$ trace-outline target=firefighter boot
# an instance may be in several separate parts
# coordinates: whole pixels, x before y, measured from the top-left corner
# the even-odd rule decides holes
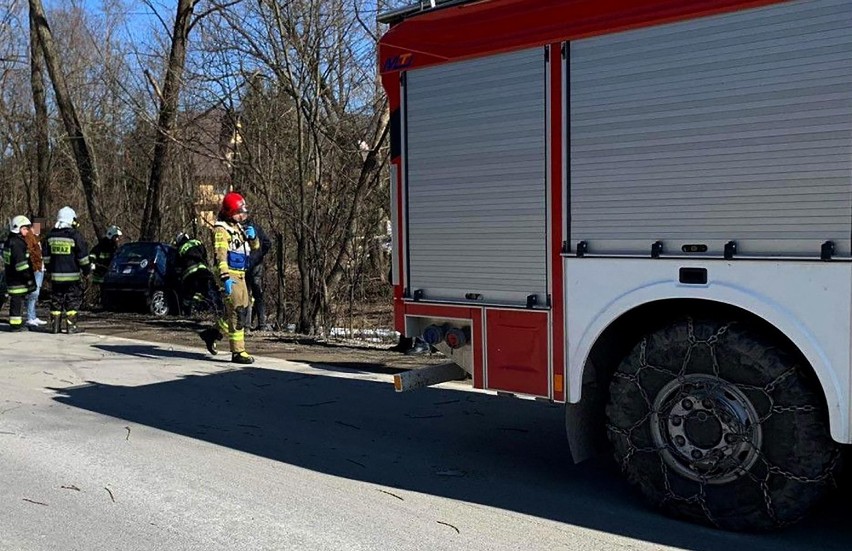
[[[84,332],[84,329],[77,327],[77,315],[76,311],[71,313],[66,313],[67,334],[76,334]]]
[[[246,352],[242,351],[243,352],[233,353],[232,356],[232,362],[234,363],[246,365],[252,364],[254,362],[254,358]]]
[[[222,335],[215,329],[211,328],[207,328],[200,333],[200,336],[204,342],[208,351],[212,355],[218,355],[217,341],[222,339]]]
[[[50,312],[50,318],[49,325],[50,333],[55,334],[59,334],[61,330],[61,312]]]

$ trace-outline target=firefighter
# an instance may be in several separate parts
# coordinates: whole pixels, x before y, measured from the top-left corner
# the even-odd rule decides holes
[[[7,286],[7,292],[10,297],[10,331],[21,331],[25,330],[23,323],[23,310],[26,296],[36,290],[35,279],[27,244],[25,240],[31,229],[31,221],[26,217],[21,215],[13,218],[10,223],[10,232],[7,240],[3,248],[3,258],[5,265],[5,274]]]
[[[116,225],[111,225],[106,230],[104,235],[92,249],[89,256],[92,267],[92,283],[99,285],[102,284],[107,273],[112,260],[119,246],[123,233],[120,227]]]
[[[66,206],[59,210],[55,226],[47,235],[45,240],[47,244],[44,248],[44,260],[47,278],[51,281],[52,289],[50,307],[50,332],[55,334],[61,331],[62,314],[65,313],[67,332],[71,334],[81,332],[77,325],[77,315],[83,299],[83,277],[88,276],[91,270],[91,265],[85,241],[77,228],[77,218],[74,210]]]
[[[179,274],[182,293],[183,297],[188,298],[191,302],[193,310],[202,310],[211,298],[209,294],[213,277],[207,265],[207,250],[201,241],[195,239],[181,231],[176,237],[173,243],[178,250],[177,270]]]
[[[202,331],[201,336],[211,354],[217,354],[216,341],[221,340],[225,334],[228,334],[233,363],[250,364],[254,362],[254,358],[246,352],[244,338],[247,310],[250,302],[246,282],[246,273],[250,268],[250,253],[260,247],[256,231],[251,225],[243,225],[247,217],[247,210],[244,198],[238,193],[230,192],[224,196],[218,219],[214,226],[214,268],[218,276],[225,306],[225,316],[218,321],[217,327]]]
[[[106,230],[103,236],[91,250],[89,257],[92,267],[92,287],[90,287],[91,294],[89,298],[91,304],[97,304],[101,302],[101,294],[100,289],[108,272],[113,258],[119,246],[123,233],[120,227],[116,225],[111,225]]]

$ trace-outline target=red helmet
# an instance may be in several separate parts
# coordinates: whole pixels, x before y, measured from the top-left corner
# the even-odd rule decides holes
[[[229,192],[224,197],[222,202],[221,213],[225,216],[230,218],[240,213],[247,213],[247,209],[245,200],[243,196],[234,192]]]

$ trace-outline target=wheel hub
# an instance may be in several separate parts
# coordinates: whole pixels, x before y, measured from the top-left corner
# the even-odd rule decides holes
[[[153,312],[157,315],[165,315],[168,310],[168,306],[165,297],[159,294],[155,294],[152,300],[152,308]]]
[[[704,411],[700,411],[689,414],[684,423],[684,431],[688,440],[692,442],[698,447],[704,449],[710,449],[719,444],[723,435],[723,428],[721,422],[713,415]]]
[[[652,435],[656,449],[660,449],[665,463],[679,473],[695,481],[719,484],[731,482],[746,473],[758,458],[762,442],[762,435],[758,414],[748,397],[733,384],[713,375],[693,374],[673,380],[659,392],[654,403],[651,421]]]

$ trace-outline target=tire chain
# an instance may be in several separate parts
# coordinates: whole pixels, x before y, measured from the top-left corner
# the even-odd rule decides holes
[[[710,510],[706,498],[707,476],[700,476],[697,494],[682,497],[673,491],[669,478],[669,468],[663,458],[662,452],[667,446],[640,447],[634,443],[633,435],[654,413],[663,418],[659,411],[654,411],[653,402],[640,382],[641,373],[647,369],[671,376],[673,371],[648,364],[646,356],[647,337],[643,337],[640,346],[640,365],[634,374],[616,372],[614,376],[634,384],[648,407],[647,413],[635,423],[626,429],[607,423],[608,431],[623,436],[627,442],[628,452],[621,460],[621,469],[625,470],[633,456],[640,453],[656,453],[659,459],[665,487],[665,494],[661,504],[669,501],[699,506],[707,520],[713,525],[720,527]],[[770,463],[762,451],[757,449],[758,459],[765,465],[766,475],[760,479],[751,471],[742,470],[742,475],[750,479],[760,487],[768,516],[780,527],[795,523],[799,518],[783,521],[777,516],[769,488],[770,477],[776,475],[804,484],[827,483],[836,488],[834,472],[840,457],[840,452],[836,449],[828,466],[817,477],[809,477],[792,473]],[[796,367],[791,367],[764,386],[737,384],[739,388],[760,392],[766,397],[770,405],[767,414],[759,419],[757,423],[762,424],[775,414],[792,413],[812,413],[818,410],[814,405],[776,405],[772,394],[779,384],[796,372]],[[710,348],[714,375],[720,378],[720,371],[716,355],[715,345],[734,323],[724,325],[708,338],[703,340],[696,337],[692,318],[687,318],[689,347],[676,379],[683,380],[693,349],[703,344]]]

